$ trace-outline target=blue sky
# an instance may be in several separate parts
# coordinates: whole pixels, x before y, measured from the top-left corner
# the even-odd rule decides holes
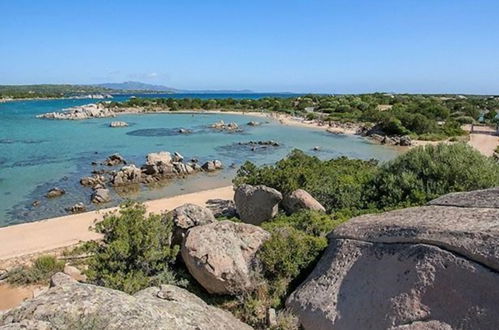
[[[355,93],[376,91],[432,93],[442,92],[499,94],[499,0],[376,0],[324,1],[320,0],[252,1],[233,0],[227,1],[187,0],[165,1],[55,1],[0,0],[0,84],[57,83],[92,83],[134,80],[186,89],[251,89],[257,91],[273,91]]]

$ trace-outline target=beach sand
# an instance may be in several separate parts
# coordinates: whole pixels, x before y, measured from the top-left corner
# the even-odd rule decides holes
[[[101,220],[104,214],[118,209],[114,207],[102,210],[70,215],[39,221],[0,228],[0,240],[1,244],[0,255],[0,266],[2,261],[28,255],[35,255],[40,253],[74,245],[83,241],[87,241],[100,238],[100,235],[88,229],[95,221]],[[219,188],[144,202],[149,212],[159,213],[166,210],[170,210],[185,203],[191,203],[201,205],[205,205],[206,201],[210,199],[232,199],[234,194],[232,186]]]

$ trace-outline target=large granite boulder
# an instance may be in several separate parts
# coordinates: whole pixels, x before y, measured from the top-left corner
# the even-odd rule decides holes
[[[220,309],[210,306],[198,297],[181,288],[169,285],[164,285],[160,287],[151,287],[132,295],[119,291],[87,284],[78,283],[69,279],[66,281],[59,281],[57,285],[37,297],[24,302],[18,307],[0,315],[0,329],[130,329],[203,329],[248,330],[252,328],[236,319],[233,315]]]
[[[243,222],[258,225],[263,222],[271,219],[277,215],[278,211],[278,206],[282,199],[282,194],[277,190],[262,185],[254,186],[245,184],[238,187],[235,193],[234,199],[237,211],[240,217]]]
[[[92,203],[98,204],[102,203],[106,203],[111,201],[110,192],[108,189],[103,188],[99,188],[94,190],[91,196],[91,199]]]
[[[297,189],[290,194],[286,195],[282,201],[282,205],[285,211],[289,214],[291,214],[301,210],[313,210],[322,212],[326,211],[324,207],[306,191],[302,189]]]
[[[442,197],[430,203],[435,205],[399,210],[381,214],[360,216],[349,221],[330,234],[330,244],[316,267],[305,282],[290,296],[286,304],[296,313],[305,329],[488,329],[497,328],[499,324],[497,309],[499,305],[499,209],[497,203],[497,188],[485,191],[455,194]]]
[[[227,221],[222,221],[195,227],[188,230],[181,249],[181,255],[190,273],[209,293],[222,294],[236,294],[248,291],[254,287],[256,278],[255,277],[258,262],[255,257],[258,250],[265,241],[270,238],[270,234],[261,228],[252,225]]]
[[[173,221],[174,226],[173,233],[173,244],[181,244],[186,233],[188,229],[197,226],[204,225],[212,223],[216,221],[212,211],[205,207],[193,204],[187,203],[176,208],[169,212],[166,217],[167,221]]]

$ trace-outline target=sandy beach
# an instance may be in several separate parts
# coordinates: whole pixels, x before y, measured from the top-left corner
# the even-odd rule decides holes
[[[0,261],[30,255],[35,255],[40,253],[74,245],[82,241],[97,239],[101,236],[91,231],[88,228],[93,225],[94,221],[102,219],[104,214],[117,210],[117,207],[95,211],[71,215],[39,221],[0,228],[0,240],[1,244],[0,255]],[[144,202],[149,212],[159,213],[166,210],[170,210],[185,203],[191,203],[201,205],[205,205],[207,200],[216,198],[225,199],[233,199],[233,189],[231,185],[224,187],[171,197]]]

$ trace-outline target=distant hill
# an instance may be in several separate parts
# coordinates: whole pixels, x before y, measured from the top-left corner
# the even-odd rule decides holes
[[[95,85],[94,86],[116,90],[120,90],[121,91],[125,90],[130,91],[148,91],[161,92],[174,93],[179,91],[175,89],[170,87],[160,85],[156,85],[139,82],[133,81],[128,81],[121,83],[103,83]]]
[[[140,91],[174,93],[186,93],[190,94],[197,93],[201,94],[216,93],[224,93],[228,94],[241,93],[254,93],[250,90],[183,90],[165,86],[161,85],[157,85],[144,83],[135,81],[128,81],[121,83],[104,83],[93,85],[93,86],[110,89],[124,91],[128,90],[131,91]]]

